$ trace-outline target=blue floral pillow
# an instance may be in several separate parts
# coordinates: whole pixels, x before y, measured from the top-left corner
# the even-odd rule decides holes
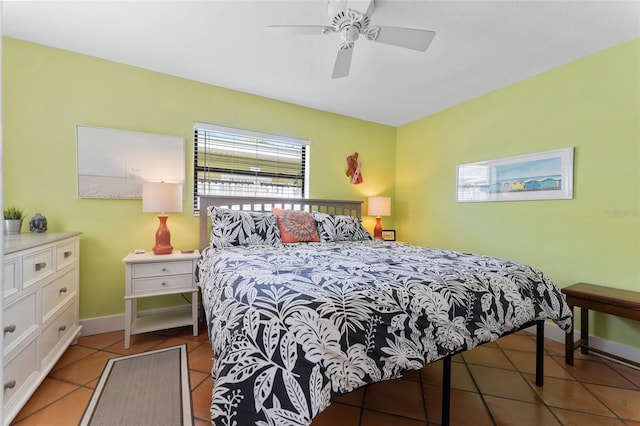
[[[208,214],[211,219],[212,224],[211,233],[211,246],[215,248],[244,245],[262,245],[279,246],[282,244],[279,230],[277,224],[275,215],[271,212],[254,212],[234,210],[212,206],[208,208]]]
[[[359,219],[354,217],[343,215],[331,215],[317,212],[313,214],[316,222],[319,235],[322,242],[339,241],[351,241],[372,240],[371,236],[362,225]]]

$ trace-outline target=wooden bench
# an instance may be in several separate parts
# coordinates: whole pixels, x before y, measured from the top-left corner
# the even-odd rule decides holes
[[[640,363],[617,356],[589,346],[589,309],[609,314],[640,321],[640,292],[617,289],[584,283],[578,283],[560,290],[565,294],[567,303],[572,312],[576,306],[581,308],[581,324],[580,339],[574,342],[574,327],[572,323],[571,332],[566,335],[565,344],[565,363],[573,365],[575,349],[580,348],[582,354],[588,354],[590,350],[629,364],[640,367]]]

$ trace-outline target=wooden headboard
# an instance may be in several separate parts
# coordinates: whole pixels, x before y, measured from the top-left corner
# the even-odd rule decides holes
[[[284,209],[345,215],[361,218],[362,201],[331,200],[287,198],[248,197],[228,196],[200,196],[199,225],[199,245],[201,251],[210,244],[210,222],[207,213],[208,206],[214,206],[246,211],[271,211],[272,207],[276,207]]]

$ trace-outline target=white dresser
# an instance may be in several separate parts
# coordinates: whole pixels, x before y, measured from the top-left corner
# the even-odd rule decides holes
[[[9,424],[40,384],[70,344],[77,339],[81,329],[78,316],[79,290],[79,232],[61,233],[25,233],[5,236],[4,246],[3,279],[4,339],[3,348],[4,388],[4,424]]]

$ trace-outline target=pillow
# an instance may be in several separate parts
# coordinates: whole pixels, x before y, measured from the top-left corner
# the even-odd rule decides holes
[[[359,219],[350,216],[342,215],[331,215],[317,212],[313,214],[317,224],[318,232],[322,242],[335,241],[351,241],[372,240],[371,236],[362,225]]]
[[[272,209],[277,219],[277,226],[280,232],[281,239],[282,243],[311,242],[320,242],[320,238],[317,231],[315,219],[311,213],[304,211],[285,210],[274,207]]]
[[[281,246],[281,241],[275,215],[271,212],[254,212],[234,210],[212,206],[208,208],[208,214],[212,221],[211,238],[211,247],[225,247],[243,245],[260,245]]]

